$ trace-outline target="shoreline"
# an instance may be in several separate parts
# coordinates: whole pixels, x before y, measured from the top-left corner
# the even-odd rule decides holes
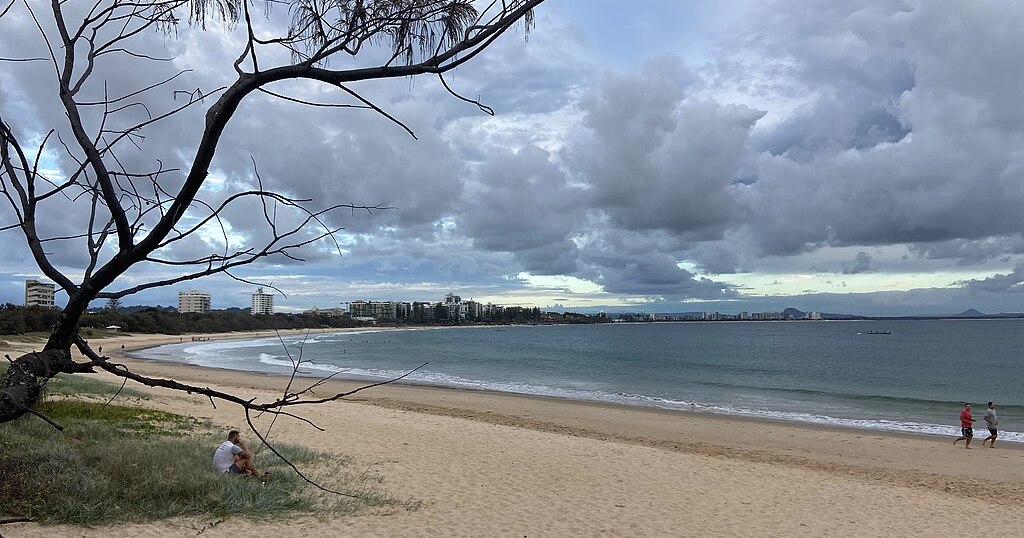
[[[205,531],[204,536],[272,532],[281,536],[320,535],[420,536],[430,534],[470,536],[713,535],[765,536],[878,535],[895,532],[913,536],[934,536],[973,518],[983,517],[992,532],[1017,532],[1024,519],[1019,509],[1024,500],[1022,452],[1007,444],[995,449],[965,450],[938,436],[880,432],[498,392],[389,384],[325,405],[302,408],[302,415],[326,430],[322,432],[296,420],[279,420],[273,431],[276,439],[349,456],[368,472],[378,473],[390,493],[426,502],[419,511],[391,515],[369,514],[344,519],[343,531],[334,523],[311,517],[258,523],[233,518]],[[115,360],[144,375],[168,377],[265,401],[279,396],[288,377],[118,356],[122,342],[126,351],[177,341],[178,336],[112,336],[101,343],[116,351]],[[194,534],[198,524],[193,518],[95,529],[5,524],[5,536],[104,536],[112,533],[161,536]],[[207,419],[224,428],[244,426],[244,417],[237,407],[220,403],[214,409],[206,398],[130,384],[152,397],[139,405]],[[318,397],[350,389],[361,383],[331,380],[316,392]],[[254,338],[253,333],[227,333],[217,338]],[[112,383],[115,377],[101,372],[95,377]]]
[[[699,409],[674,409],[654,405],[634,404],[552,395],[521,393],[474,387],[412,382],[397,379],[386,384],[417,390],[421,389],[427,391],[448,391],[488,397],[504,396],[551,403],[556,405],[562,403],[614,410],[634,411],[663,414],[668,416],[691,415],[713,420],[718,419],[729,421],[748,422],[765,425],[789,425],[813,430],[868,434],[929,439],[947,438],[943,435],[919,432],[906,432],[811,422],[804,422],[779,418],[720,413]],[[134,356],[118,359],[153,364],[171,364],[198,370],[213,370],[226,375],[256,376],[280,379],[290,377],[286,374],[264,371],[251,371]],[[357,386],[377,382],[377,379],[362,380],[339,377],[331,378],[334,383]],[[1007,448],[1014,450],[1024,450],[1024,442],[1005,441]],[[296,379],[314,381],[322,377],[299,374]],[[126,351],[138,352],[168,344],[164,343]],[[234,383],[238,388],[252,383]],[[364,396],[368,401],[373,399]]]
[[[756,409],[748,412],[729,412],[695,406],[687,407],[660,405],[656,403],[617,401],[611,399],[578,397],[569,395],[506,391],[482,386],[447,385],[439,382],[399,380],[392,384],[415,388],[476,392],[481,394],[508,395],[515,397],[545,399],[554,402],[564,402],[677,414],[719,418],[760,423],[788,425],[831,431],[858,432],[862,434],[921,437],[935,439],[943,439],[960,434],[953,424],[948,425],[951,431],[946,433],[908,429],[900,430],[893,427],[875,427],[855,424],[859,421],[869,424],[875,422],[866,419],[823,417],[828,420],[804,420],[782,416],[774,416],[768,411],[759,414]],[[229,368],[138,356],[139,352],[177,342],[162,341],[125,349],[136,354],[130,359],[176,364],[214,370],[271,376],[289,376],[288,372],[260,371]],[[398,327],[376,327],[320,330],[320,333],[344,333],[348,332],[369,333],[395,331],[439,330],[465,328],[489,328],[485,326],[437,326],[420,328]],[[1020,440],[1021,433],[1008,431],[1012,439],[1002,437],[1001,446],[1016,450],[1024,450],[1024,440]],[[354,385],[376,383],[387,379],[374,377],[338,377],[333,380],[348,382]],[[255,336],[224,333],[216,335],[215,340],[232,340],[265,338],[276,334],[262,334]],[[907,423],[922,429],[937,429],[944,425],[928,422],[924,423]],[[299,374],[301,379],[316,379],[323,376]],[[287,334],[302,334],[306,330],[295,330]],[[987,436],[987,431],[980,427],[978,433]]]
[[[650,413],[670,420],[694,417],[704,421],[758,425],[762,427],[779,427],[839,434],[866,435],[934,441],[947,440],[949,436],[917,432],[905,432],[790,420],[779,418],[725,414],[702,410],[674,409],[655,406],[556,396],[507,392],[484,388],[451,386],[406,382],[398,380],[373,389],[400,388],[400,396],[408,400],[405,404],[421,403],[416,395],[418,391],[434,395],[427,400],[447,400],[446,393],[463,394],[464,398],[454,398],[466,406],[496,399],[533,401],[544,406],[568,405],[624,413]],[[287,379],[289,375],[263,371],[250,371],[123,355],[114,353],[120,360],[155,365],[174,365],[189,369],[188,378],[198,380],[205,378],[204,371],[219,371],[218,381],[240,388],[246,387],[268,389]],[[251,333],[213,333],[210,341],[248,340],[267,337],[303,334],[306,329],[275,331],[255,331]],[[423,328],[404,328],[382,327],[326,329],[321,333],[346,333],[383,332],[397,330],[437,330],[474,327],[439,326]],[[148,341],[137,346],[125,346],[125,353],[137,352],[174,343],[174,335],[145,335]],[[376,382],[372,380],[333,378],[326,385],[346,390]],[[368,403],[379,405],[392,401],[394,395],[378,398],[365,394],[346,401]],[[1024,450],[1024,442],[1001,441],[1001,449]],[[254,385],[249,376],[257,376],[271,381]],[[320,376],[300,376],[295,379],[317,380]],[[221,377],[243,377],[235,383]],[[429,412],[430,405],[422,407],[424,412]]]
[[[626,412],[652,413],[672,418],[696,417],[702,420],[747,423],[765,426],[789,427],[814,431],[928,440],[946,439],[950,436],[932,433],[886,430],[816,422],[807,422],[780,418],[720,413],[699,409],[678,409],[648,405],[575,398],[564,396],[508,392],[485,388],[452,386],[396,380],[376,388],[401,387],[413,392],[402,395],[415,402],[415,391],[436,391],[469,394],[468,400],[473,400],[476,395],[481,399],[504,398],[531,400],[553,405],[563,404]],[[260,331],[213,333],[190,335],[146,334],[112,334],[92,339],[117,345],[124,344],[123,353],[115,346],[109,355],[127,364],[173,365],[189,370],[188,379],[199,380],[204,379],[203,371],[219,372],[218,378],[255,376],[279,381],[288,379],[288,375],[273,372],[242,370],[149,358],[129,355],[162,346],[189,343],[181,339],[187,336],[197,336],[210,338],[201,342],[247,340],[314,333],[306,329],[284,329]],[[332,328],[320,330],[320,333],[369,333],[408,330],[439,330],[459,328],[474,328],[478,326],[432,326],[420,328],[387,327]],[[346,390],[379,381],[341,378],[330,379],[328,386],[346,387]],[[261,383],[256,386],[251,382],[232,383],[227,380],[227,384],[242,388],[271,388],[275,383]],[[1000,445],[1003,449],[1024,450],[1024,442],[1002,440]],[[377,403],[378,399],[365,395],[358,398],[349,398],[348,401],[363,401]],[[296,379],[316,380],[321,377],[300,375]],[[28,350],[16,349],[20,354]]]

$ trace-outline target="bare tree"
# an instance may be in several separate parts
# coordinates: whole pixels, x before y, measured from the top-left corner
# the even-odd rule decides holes
[[[311,201],[264,188],[253,159],[257,188],[234,193],[214,204],[199,199],[224,130],[245,100],[257,92],[310,106],[353,107],[374,111],[413,134],[402,122],[353,88],[360,81],[434,75],[454,97],[491,112],[484,104],[456,93],[443,76],[479,54],[513,26],[532,27],[533,9],[544,0],[473,1],[469,0],[93,0],[11,0],[6,6],[0,1],[0,29],[15,10],[31,18],[48,53],[37,57],[0,57],[0,64],[42,63],[53,66],[53,96],[66,122],[43,131],[15,125],[14,113],[0,109],[0,187],[14,221],[0,224],[0,230],[20,230],[40,270],[69,297],[43,350],[13,359],[0,392],[0,423],[31,413],[47,381],[54,376],[103,370],[140,383],[208,396],[243,406],[247,411],[287,413],[292,406],[337,400],[346,394],[310,399],[310,389],[286,392],[276,401],[261,403],[204,387],[139,375],[93,351],[76,331],[80,318],[93,299],[117,300],[142,291],[220,273],[239,278],[232,270],[274,255],[298,259],[298,248],[331,239],[338,230],[327,223],[326,215],[341,208],[372,211],[380,207],[339,204],[314,207]],[[153,97],[166,92],[184,72],[112,96],[105,80],[96,78],[100,66],[128,58],[156,62],[168,61],[132,46],[148,32],[166,32],[170,37],[183,21],[202,30],[216,19],[243,35],[230,85],[208,90],[173,91],[170,102]],[[165,166],[161,160],[146,162],[140,146],[148,133],[176,114],[206,106],[205,122],[190,164],[180,169]],[[230,205],[253,200],[261,210],[269,237],[262,245],[230,249],[221,219]],[[336,89],[347,102],[322,104],[270,91],[269,84],[292,80],[313,81]],[[206,255],[184,259],[167,256],[173,246],[219,225],[224,237],[224,249]],[[59,218],[54,208],[71,202],[89,207],[87,228],[76,234],[44,234],[46,219]],[[113,288],[119,278],[138,265],[170,268],[177,275],[122,288]],[[53,260],[53,249],[83,248],[88,262],[81,273],[62,272]],[[280,35],[263,35],[255,13],[286,8],[291,22]],[[50,178],[41,164],[53,152],[75,165]],[[85,360],[73,360],[72,345],[80,351]]]

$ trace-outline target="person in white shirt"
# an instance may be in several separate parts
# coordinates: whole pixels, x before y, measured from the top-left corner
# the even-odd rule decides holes
[[[228,439],[217,448],[213,457],[213,466],[218,472],[239,474],[254,477],[258,474],[253,464],[253,454],[246,446],[240,437],[240,432],[236,430],[231,430],[228,435]]]

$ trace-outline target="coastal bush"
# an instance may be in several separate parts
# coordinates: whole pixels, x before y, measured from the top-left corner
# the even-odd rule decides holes
[[[97,330],[114,324],[126,332],[176,334],[285,329],[310,329],[354,327],[360,325],[348,316],[333,316],[317,313],[261,315],[253,317],[247,309],[231,309],[211,311],[205,314],[191,313],[182,314],[172,309],[157,307],[133,307],[115,310],[107,309],[83,314],[80,323],[79,335],[86,339],[92,338],[106,331]],[[60,309],[2,304],[0,308],[0,335],[29,335],[32,342],[45,343],[60,313]],[[26,341],[21,338],[16,339],[6,338],[10,340]]]
[[[53,326],[56,322],[60,313],[57,309],[40,306],[23,306],[6,303],[0,305],[0,334],[7,335],[19,334],[32,331],[45,331]],[[45,336],[49,336],[48,332]]]
[[[362,511],[416,509],[418,503],[398,500],[374,488],[376,479],[348,471],[352,459],[289,445],[274,445],[284,456],[297,465],[310,468],[318,482],[347,496],[325,494],[306,483],[269,450],[263,449],[255,459],[260,470],[270,470],[273,478],[264,486],[260,481],[215,472],[209,464],[215,447],[223,440],[223,432],[215,432],[210,424],[185,416],[154,410],[65,399],[50,399],[40,404],[38,410],[66,427],[61,432],[33,416],[0,425],[0,517],[30,517],[43,524],[100,525],[131,521],[146,521],[178,516],[273,518],[299,513],[342,515]]]
[[[311,329],[352,327],[358,325],[352,318],[345,316],[330,316],[322,314],[280,314],[252,316],[247,309],[232,309],[211,311],[205,314],[193,313],[179,313],[173,310],[151,307],[132,310],[124,309],[118,311],[104,310],[83,314],[80,324],[84,327],[104,327],[117,324],[124,332],[178,334],[284,329]]]

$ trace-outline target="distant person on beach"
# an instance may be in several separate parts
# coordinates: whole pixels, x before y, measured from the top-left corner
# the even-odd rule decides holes
[[[997,430],[998,421],[995,409],[997,407],[995,403],[990,401],[988,403],[988,407],[983,418],[990,433],[988,437],[983,440],[983,447],[985,443],[991,441],[988,448],[994,448],[994,443],[998,436],[998,428]]]
[[[971,414],[971,403],[965,403],[964,408],[961,412],[960,415],[962,434],[959,438],[955,439],[953,443],[955,446],[958,441],[966,440],[965,449],[969,449],[971,441],[973,437],[973,424],[974,420]]]
[[[238,474],[254,478],[258,473],[253,464],[253,454],[241,439],[239,430],[231,430],[226,441],[218,446],[213,457],[213,466],[218,472]],[[264,473],[263,477],[264,481],[268,478],[268,474]]]

